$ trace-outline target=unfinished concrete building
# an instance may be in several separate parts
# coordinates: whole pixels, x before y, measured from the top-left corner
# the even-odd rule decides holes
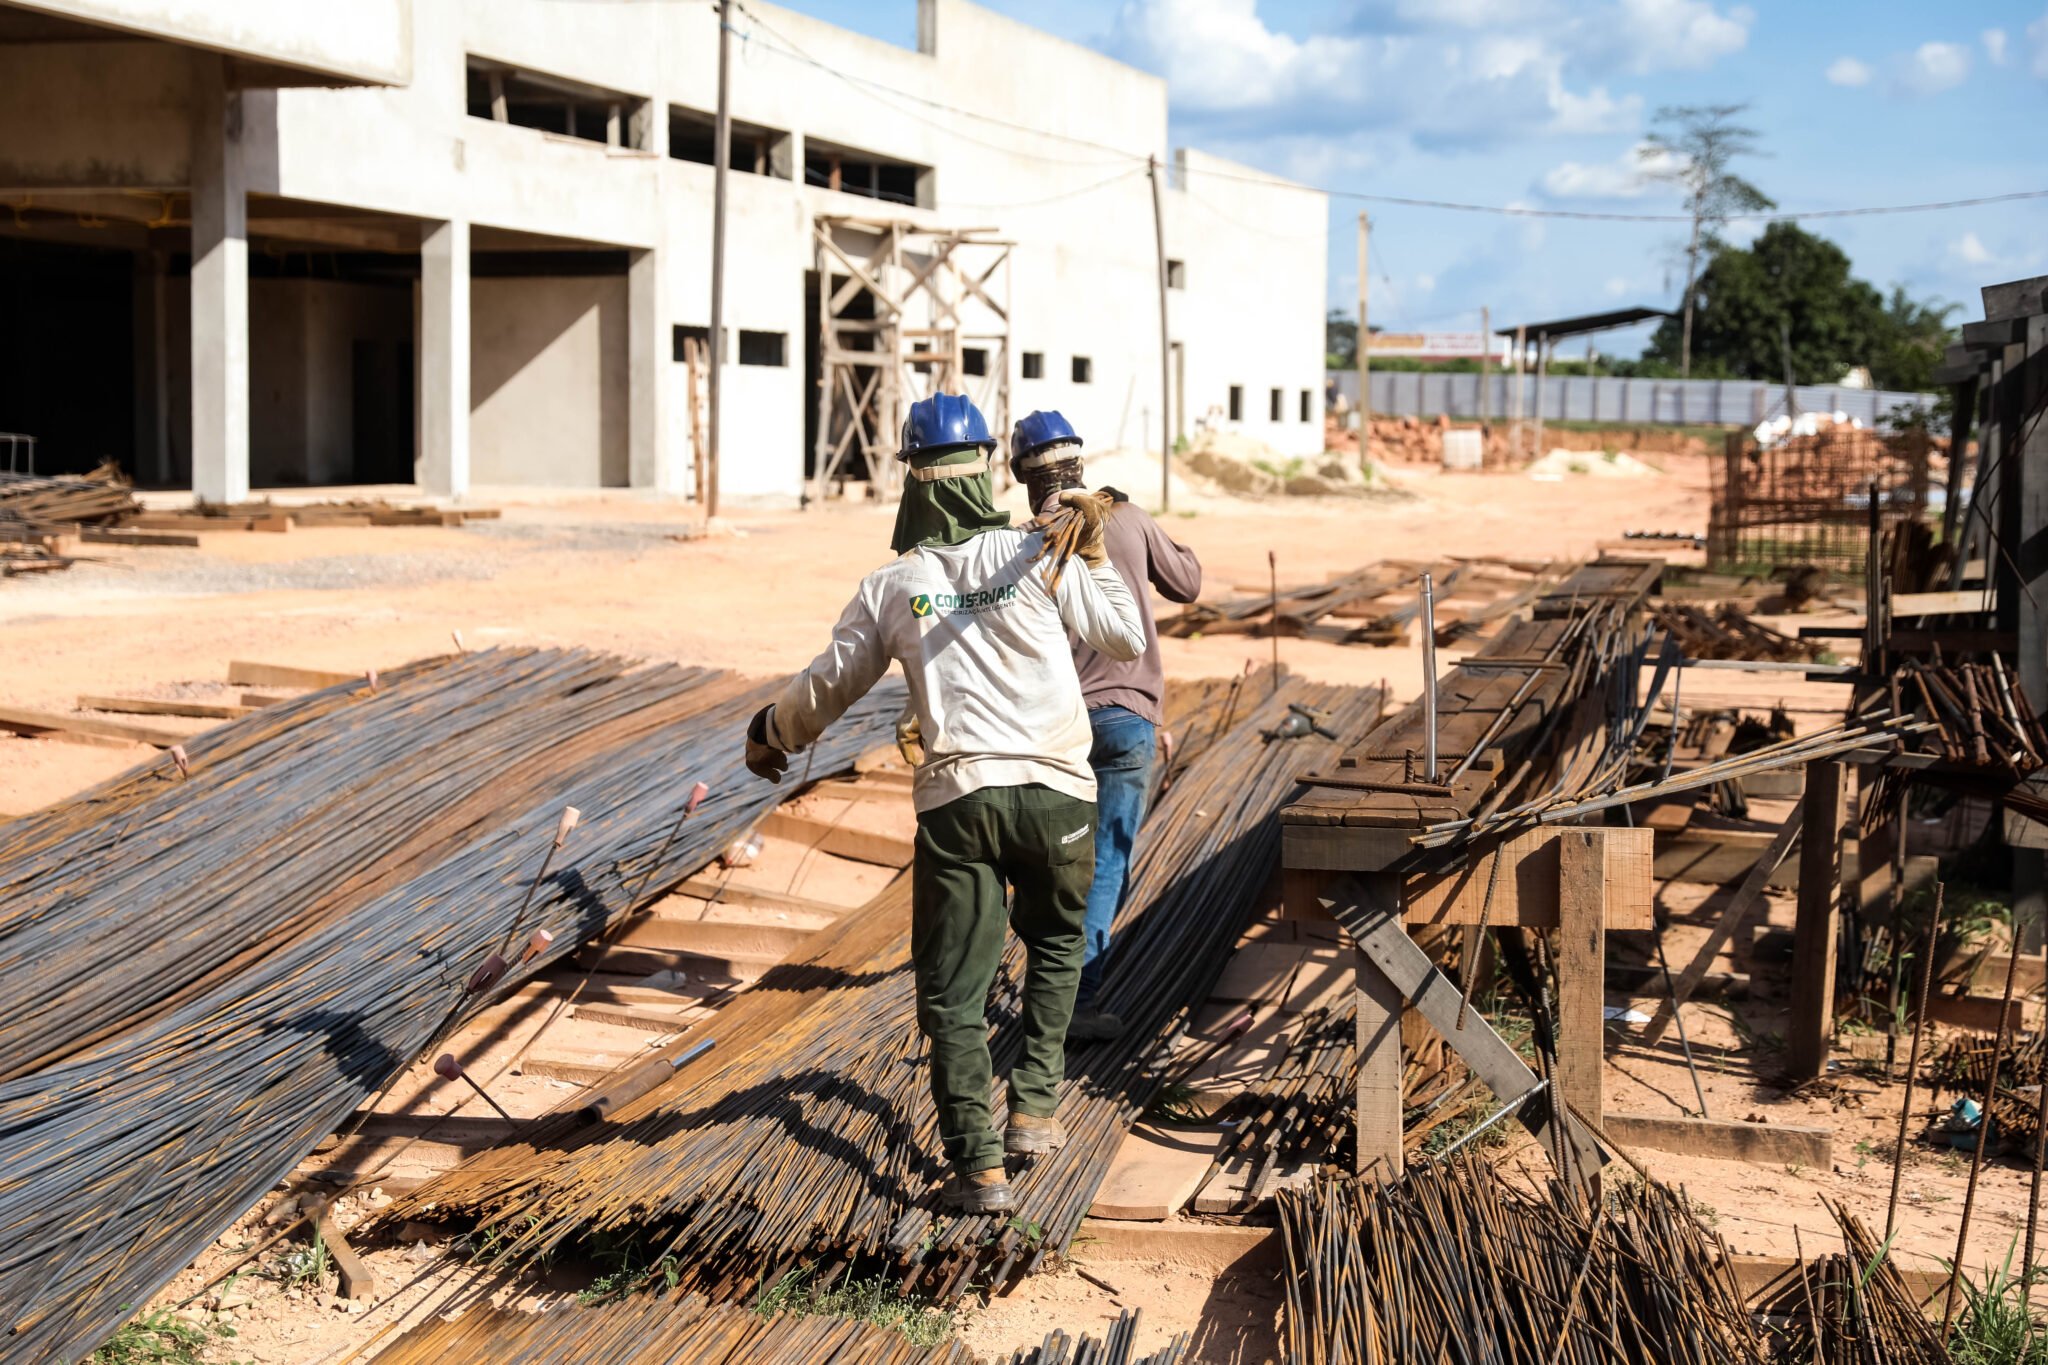
[[[709,306],[717,17],[712,5],[504,0],[17,0],[0,8],[0,430],[35,435],[41,472],[79,471],[111,457],[142,483],[232,501],[255,487],[411,483],[443,495],[480,485],[693,490]],[[1012,414],[1058,406],[1098,448],[1159,444],[1158,269],[1146,158],[1167,153],[1167,92],[1159,79],[959,0],[920,0],[915,51],[754,3],[735,18],[721,491],[776,502],[861,485],[856,419],[889,443],[897,404],[936,384],[967,391]],[[1165,157],[1174,430],[1239,429],[1292,456],[1321,450],[1326,203],[1320,194],[1193,152]],[[901,350],[889,367],[838,351]]]

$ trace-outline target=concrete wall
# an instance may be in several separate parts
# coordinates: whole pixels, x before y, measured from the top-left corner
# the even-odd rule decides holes
[[[176,188],[189,182],[192,63],[188,54],[160,43],[114,42],[0,45],[0,188]]]
[[[411,0],[147,0],[9,0],[14,6],[258,61],[278,63],[312,77],[402,84],[411,74]]]
[[[255,485],[352,482],[355,457],[354,404],[354,342],[411,343],[410,299],[404,289],[327,280],[256,279],[250,288],[251,340],[250,397],[251,421],[251,477]]]
[[[569,278],[476,279],[472,285],[472,458],[477,483],[570,486],[624,486],[627,467],[627,385],[626,280],[621,276]]]

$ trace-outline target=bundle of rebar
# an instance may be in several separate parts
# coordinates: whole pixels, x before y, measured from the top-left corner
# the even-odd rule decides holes
[[[1999,658],[1994,655],[1989,663],[1905,661],[1893,672],[1893,696],[1931,720],[1941,757],[1950,764],[2024,777],[2048,762],[2048,733]]]
[[[184,769],[170,756],[49,810],[0,827],[0,996],[37,1003],[0,1019],[0,1080],[18,1076],[160,1014],[191,994],[465,847],[481,831],[564,788],[593,757],[600,762],[635,737],[726,702],[745,687],[732,675],[674,666],[637,670],[626,660],[581,651],[496,650],[440,659],[266,708],[188,741]]]
[[[42,476],[0,471],[0,520],[47,528],[111,521],[140,509],[128,482],[114,465],[106,464],[88,476]]]
[[[669,1297],[640,1296],[587,1308],[566,1303],[543,1312],[482,1308],[413,1328],[376,1358],[391,1365],[460,1365],[470,1361],[493,1365],[546,1365],[567,1360],[603,1361],[608,1365],[865,1365],[983,1365],[955,1335],[936,1345],[920,1345],[897,1327],[831,1315],[765,1314],[689,1294]],[[1126,1310],[1099,1340],[1055,1330],[1038,1347],[1021,1349],[1002,1359],[1002,1365],[1176,1365],[1186,1348],[1183,1337],[1144,1357],[1133,1354],[1138,1315]]]
[[[1843,1251],[1803,1261],[1799,1267],[1797,1292],[1784,1295],[1775,1307],[1785,1309],[1799,1326],[1791,1333],[1784,1358],[1822,1365],[1949,1365],[1951,1358],[1937,1324],[1926,1316],[1895,1265],[1888,1243],[1883,1243],[1843,1205],[1823,1196],[1823,1201],[1842,1229]]]
[[[1748,1365],[1765,1358],[1766,1344],[1748,1314],[1725,1247],[1690,1212],[1683,1194],[1655,1184],[1624,1187],[1594,1205],[1560,1184],[1537,1196],[1512,1188],[1485,1161],[1465,1158],[1413,1168],[1400,1180],[1386,1184],[1330,1177],[1276,1196],[1289,1271],[1283,1345],[1289,1365]]]
[[[26,1054],[63,1057],[0,1082],[0,1295],[11,1360],[71,1359],[90,1348],[295,1166],[365,1099],[459,1019],[599,932],[608,921],[679,883],[771,808],[781,791],[746,775],[740,763],[744,722],[771,689],[719,693],[715,678],[668,666],[598,681],[539,710],[525,755],[482,764],[460,744],[444,756],[414,710],[461,669],[495,669],[489,657],[421,673],[407,703],[361,712],[380,721],[342,734],[349,753],[396,750],[445,782],[433,798],[337,807],[366,828],[322,830],[320,839],[362,839],[353,892],[314,909],[237,910],[224,923],[222,943],[166,955],[179,981],[147,1006],[142,1020],[81,1049],[23,1034]],[[339,756],[301,752],[259,712],[192,749],[189,809],[162,798],[186,779],[153,764],[108,784],[65,810],[96,813],[103,827],[80,846],[98,851],[74,897],[125,952],[156,953],[147,936],[157,902],[176,903],[181,940],[203,932],[206,911],[173,876],[135,879],[135,867],[158,861],[230,898],[245,884],[287,888],[279,869],[319,843],[287,810],[241,799],[271,779],[266,753],[321,767]],[[855,708],[808,760],[822,778],[888,738],[903,691],[889,686]],[[8,831],[40,876],[67,876],[45,826],[30,820]],[[22,930],[30,961],[38,938],[71,948],[72,909],[54,902]],[[494,987],[473,992],[470,980],[493,952],[511,956],[541,928],[553,945],[508,966]],[[550,748],[545,720],[580,704],[609,718]],[[328,693],[299,702],[303,719],[348,718],[362,703]],[[541,879],[565,805],[581,811],[581,827]],[[668,839],[695,780],[713,792],[677,838]],[[209,810],[236,815],[240,842],[223,845],[207,830]],[[92,897],[102,878],[133,888],[137,900],[115,908]],[[99,977],[103,991],[149,988],[120,971]],[[408,852],[386,877],[376,864],[380,845]],[[489,754],[500,736],[489,725],[465,732]],[[531,667],[580,658],[527,655]],[[188,848],[208,849],[211,862],[185,859]],[[209,784],[211,762],[233,771]],[[35,1017],[33,998],[9,1019]],[[350,785],[346,762],[331,779]]]
[[[864,1259],[895,1263],[906,1282],[948,1300],[974,1278],[998,1282],[1068,1245],[1126,1133],[1156,1088],[1169,1041],[1215,981],[1271,875],[1279,839],[1274,814],[1296,789],[1292,774],[1331,751],[1324,739],[1265,740],[1294,702],[1319,711],[1335,733],[1357,733],[1380,701],[1375,691],[1287,682],[1255,705],[1226,698],[1219,731],[1180,773],[1143,828],[1100,1002],[1127,1022],[1122,1039],[1071,1047],[1059,1116],[1070,1138],[1059,1153],[1035,1159],[1012,1179],[1017,1209],[1004,1217],[946,1217],[937,1202],[943,1169],[909,964],[907,905],[900,894],[843,920],[809,962],[788,964],[787,985],[773,973],[700,1031],[717,1030],[717,1051],[591,1128],[541,1130],[527,1142],[490,1152],[394,1203],[385,1219],[470,1219],[500,1231],[505,1255],[530,1259],[594,1236],[640,1239],[650,1262],[672,1254],[684,1288],[735,1298],[794,1264],[832,1272]],[[1000,1073],[1016,1050],[1023,952],[1013,944],[990,1000],[993,1052]]]
[[[1991,1038],[1963,1035],[1933,1056],[1928,1067],[1928,1078],[1937,1097],[1945,1091],[1980,1100],[1988,1094],[1990,1101],[1984,1123],[1995,1144],[2009,1151],[2034,1152],[2041,1135],[2039,1087],[2043,1083],[2044,1057],[2048,1057],[2048,1034],[2037,1033],[2009,1041],[2001,1052]],[[1987,1084],[1995,1068],[1996,1084]]]
[[[1446,597],[1487,572],[1507,574],[1506,592],[1489,603],[1466,610],[1439,610],[1435,642],[1444,646],[1470,637],[1526,605],[1570,570],[1569,563],[1455,559],[1432,562],[1379,561],[1315,584],[1190,606],[1159,623],[1161,635],[1184,637],[1207,634],[1245,634],[1327,638],[1339,643],[1391,645],[1406,638],[1421,609],[1417,587],[1421,573],[1431,572],[1438,597]]]

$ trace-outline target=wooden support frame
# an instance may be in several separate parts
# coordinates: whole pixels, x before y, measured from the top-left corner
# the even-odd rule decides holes
[[[1837,917],[1841,871],[1841,839],[1844,814],[1844,764],[1824,759],[1806,765],[1806,792],[1801,809],[1802,818],[1800,880],[1794,936],[1792,1011],[1787,1040],[1787,1074],[1795,1081],[1816,1078],[1825,1071],[1833,1033],[1838,930]]]

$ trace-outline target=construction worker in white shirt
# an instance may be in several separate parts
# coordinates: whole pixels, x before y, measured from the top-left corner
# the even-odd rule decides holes
[[[930,1044],[932,1089],[950,1175],[942,1192],[948,1206],[965,1213],[997,1213],[1014,1206],[1003,1158],[1051,1153],[1066,1141],[1055,1112],[1065,1065],[1064,1045],[1084,957],[1083,923],[1093,872],[1096,783],[1088,760],[1093,737],[1068,640],[1069,629],[1107,657],[1133,659],[1145,646],[1141,613],[1101,546],[1102,503],[1078,492],[1068,503],[1084,519],[1076,559],[1050,588],[1036,527],[1011,528],[993,503],[988,456],[995,446],[982,415],[961,395],[936,395],[911,406],[898,456],[910,466],[892,544],[901,557],[866,576],[835,628],[831,643],[748,727],[747,766],[771,781],[896,662],[902,664],[923,756],[912,789],[919,827],[912,871],[912,946],[919,1025]],[[1009,1077],[1009,1123],[999,1139],[993,1130],[986,1003],[1005,945],[1005,886],[1012,892],[1006,918],[1027,949],[1020,1052]]]

